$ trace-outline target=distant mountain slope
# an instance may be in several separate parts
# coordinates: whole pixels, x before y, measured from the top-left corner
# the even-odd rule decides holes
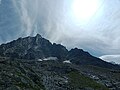
[[[99,58],[95,57],[91,55],[87,52],[86,52],[81,49],[75,48],[76,49],[71,49],[68,54],[67,57],[71,62],[76,64],[79,65],[91,65],[105,68],[116,69],[120,69],[120,66],[119,65],[115,65],[104,61]]]
[[[62,45],[53,43],[53,44],[48,40],[44,38],[40,37],[42,36],[38,34],[34,37],[30,37],[20,38],[11,42],[8,42],[10,43],[0,45],[0,56],[16,58],[21,59],[43,59],[49,57],[56,57],[61,61],[68,60],[75,64],[80,65],[90,65],[102,67],[106,68],[115,69],[120,69],[120,66],[111,64],[112,63],[108,63],[102,60],[91,55],[87,52],[86,52],[81,49],[76,49],[78,48],[72,49],[69,51]]]

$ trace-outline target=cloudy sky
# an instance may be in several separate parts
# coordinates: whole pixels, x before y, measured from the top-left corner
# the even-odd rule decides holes
[[[29,35],[33,36],[37,34],[38,33],[52,42],[54,42],[59,43],[64,45],[69,49],[76,47],[81,48],[85,50],[90,52],[91,54],[99,57],[105,55],[111,55],[113,56],[120,55],[120,0],[0,0],[0,43],[5,43],[14,39],[16,39],[19,37],[24,37]]]

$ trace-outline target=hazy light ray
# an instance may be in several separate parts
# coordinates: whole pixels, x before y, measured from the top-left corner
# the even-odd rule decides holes
[[[1,1],[3,0],[0,0],[0,5],[1,3]]]
[[[24,34],[28,36],[28,35],[32,35],[36,33],[33,31],[36,31],[37,27],[36,20],[37,22],[38,8],[38,0],[35,0],[34,2],[35,6],[33,6],[31,4],[31,0],[30,2],[25,2],[27,1],[23,0],[18,1],[12,0],[17,12],[18,12],[19,15],[21,20],[21,34]],[[31,7],[29,7],[30,5],[31,5]]]

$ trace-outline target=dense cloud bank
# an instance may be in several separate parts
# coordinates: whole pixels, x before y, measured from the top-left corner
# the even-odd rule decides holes
[[[2,0],[1,4],[0,5],[0,43],[7,42],[17,38],[30,35],[33,36],[39,33],[44,37],[48,39],[53,42],[59,43],[64,45],[68,47],[66,48],[78,47],[88,51],[92,54],[97,56],[106,55],[116,55],[120,54],[120,34],[119,36],[120,30],[120,12],[119,14],[120,6],[120,1],[118,0],[100,0],[100,5],[95,15],[83,24],[83,22],[77,22],[72,15],[71,8],[72,2],[75,0]]]

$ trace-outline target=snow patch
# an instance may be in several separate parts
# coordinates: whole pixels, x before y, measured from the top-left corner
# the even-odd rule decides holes
[[[64,60],[66,61],[63,61],[63,63],[72,63],[68,60]]]
[[[48,57],[46,58],[42,59],[44,60],[57,60],[59,58],[55,57]]]
[[[38,61],[44,61],[42,59],[38,59]]]
[[[42,59],[38,59],[38,61],[43,61],[54,60],[58,60],[58,58],[56,57],[49,57]]]

